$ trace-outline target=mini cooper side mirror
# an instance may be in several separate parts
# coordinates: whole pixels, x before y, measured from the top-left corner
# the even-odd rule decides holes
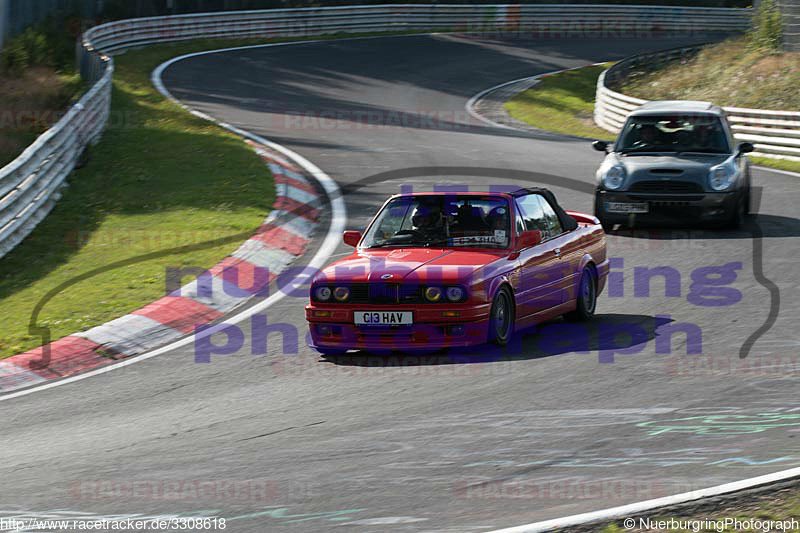
[[[345,231],[343,235],[343,242],[348,245],[353,247],[357,246],[362,237],[362,233],[358,231]]]
[[[740,154],[744,154],[753,152],[755,148],[753,144],[749,142],[744,142],[738,145],[738,153]]]
[[[539,230],[530,230],[522,233],[519,237],[517,241],[517,250],[522,250],[536,245],[542,242],[542,232]]]
[[[603,153],[608,153],[608,149],[609,143],[605,141],[599,140],[597,140],[592,143],[593,148],[598,151],[605,152]]]

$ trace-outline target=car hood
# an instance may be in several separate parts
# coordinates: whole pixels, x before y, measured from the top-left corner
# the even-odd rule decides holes
[[[608,156],[615,159],[614,163],[622,165],[625,169],[629,184],[641,181],[651,181],[670,180],[691,181],[706,186],[710,169],[724,162],[732,156],[730,154],[710,155],[679,155],[675,154],[659,155],[628,155],[612,154]]]
[[[353,283],[377,281],[386,283],[411,281],[467,284],[476,278],[475,272],[488,265],[507,256],[508,251],[461,250],[434,248],[396,249],[362,250],[327,267],[315,278],[314,282],[349,282]]]

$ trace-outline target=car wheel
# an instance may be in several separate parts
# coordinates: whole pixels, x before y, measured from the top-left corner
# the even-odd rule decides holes
[[[609,222],[608,220],[601,216],[597,217],[603,229],[606,233],[610,233],[612,230],[614,226],[614,224]]]
[[[614,224],[609,222],[604,215],[599,199],[596,195],[595,201],[594,216],[599,220],[602,227],[607,234],[612,231]]]
[[[745,223],[748,211],[749,211],[749,194],[747,194],[737,202],[728,224],[731,229],[740,229]]]
[[[512,299],[507,289],[503,287],[498,292],[494,298],[490,312],[489,327],[489,341],[501,347],[507,346],[513,327],[513,310]]]
[[[575,311],[572,311],[564,315],[567,320],[574,321],[585,321],[593,318],[596,309],[597,297],[597,276],[593,268],[586,266],[582,273],[578,290],[578,294]]]
[[[317,348],[313,348],[322,355],[327,356],[337,356],[345,354],[348,351],[343,349],[325,348],[315,347]]]

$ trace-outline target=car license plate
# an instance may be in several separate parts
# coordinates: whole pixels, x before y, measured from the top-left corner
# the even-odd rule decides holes
[[[380,325],[384,326],[389,325],[409,325],[413,324],[413,312],[377,311],[354,311],[354,320],[356,325]]]
[[[607,212],[626,213],[649,213],[649,207],[647,202],[632,203],[612,202],[606,202],[605,206]]]

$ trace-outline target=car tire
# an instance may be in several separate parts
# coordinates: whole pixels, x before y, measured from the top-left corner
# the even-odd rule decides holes
[[[316,347],[315,350],[324,356],[339,356],[344,354],[348,351],[344,349],[322,348]]]
[[[488,328],[488,338],[489,342],[501,347],[505,347],[508,343],[513,331],[514,317],[513,300],[507,288],[502,287],[494,297],[490,313]]]
[[[608,233],[612,231],[614,224],[609,222],[604,215],[603,211],[601,207],[599,197],[595,197],[594,215],[599,221],[604,231]]]
[[[747,216],[749,212],[749,191],[737,202],[727,226],[732,229],[739,229],[743,227],[746,221]]]
[[[578,288],[578,292],[575,310],[565,314],[564,317],[569,321],[586,321],[594,318],[597,301],[597,275],[595,270],[590,266],[586,266],[583,270]]]

